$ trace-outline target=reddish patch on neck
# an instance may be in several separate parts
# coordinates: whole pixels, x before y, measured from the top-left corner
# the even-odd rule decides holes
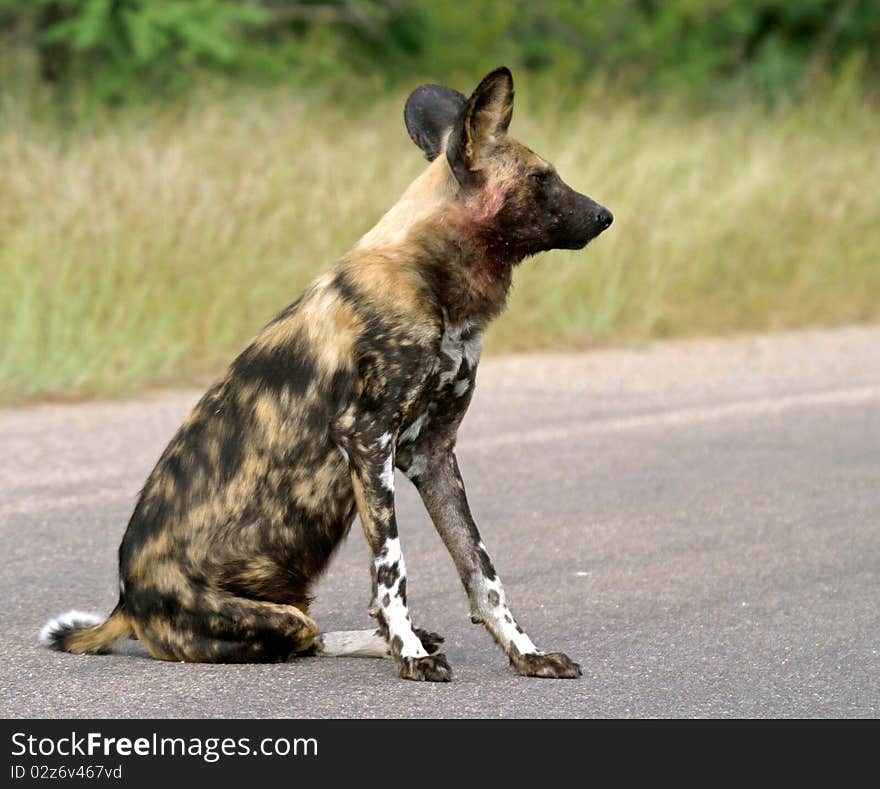
[[[486,189],[481,192],[475,206],[472,207],[472,221],[475,227],[484,227],[491,224],[495,219],[503,206],[505,198],[503,191],[497,188],[492,189]]]
[[[503,297],[510,285],[512,278],[512,267],[487,251],[482,255],[477,257],[468,269],[468,277],[473,287],[486,297],[493,298]]]
[[[455,206],[448,216],[449,222],[458,230],[469,236],[474,235],[479,235],[484,228],[491,226],[504,204],[505,196],[504,192],[497,187],[486,187]]]
[[[504,194],[498,189],[482,191],[470,204],[460,206],[447,218],[456,235],[457,242],[463,250],[466,266],[466,272],[471,285],[480,293],[488,296],[500,287],[506,291],[511,279],[511,267],[505,259],[504,250],[490,240],[495,235],[492,231],[493,224],[504,203]]]

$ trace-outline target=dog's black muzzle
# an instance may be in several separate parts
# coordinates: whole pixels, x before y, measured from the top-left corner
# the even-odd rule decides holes
[[[558,229],[554,243],[555,248],[576,250],[582,248],[609,227],[613,221],[613,215],[609,210],[587,197],[568,188],[569,192],[566,202],[566,206],[562,214],[565,220]]]

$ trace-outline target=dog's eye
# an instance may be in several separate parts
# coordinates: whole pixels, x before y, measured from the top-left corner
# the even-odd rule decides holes
[[[530,176],[531,180],[536,184],[542,186],[547,184],[551,180],[553,173],[551,170],[539,170],[531,173]]]

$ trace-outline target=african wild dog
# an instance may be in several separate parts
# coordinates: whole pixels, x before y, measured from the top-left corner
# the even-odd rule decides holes
[[[513,104],[512,74],[501,67],[484,78],[469,99],[448,88],[428,84],[414,91],[405,106],[408,133],[432,163],[382,219],[345,257],[267,325],[200,400],[163,453],[143,487],[119,550],[120,598],[108,619],[71,612],[47,623],[40,640],[56,650],[101,654],[118,638],[135,635],[157,659],[212,662],[282,661],[295,654],[356,654],[393,658],[401,678],[447,682],[452,675],[437,635],[414,627],[407,608],[406,573],[394,510],[394,467],[413,481],[453,559],[468,594],[472,621],[484,623],[521,675],[576,678],[580,667],[564,654],[540,652],[512,617],[503,589],[470,513],[454,452],[457,430],[472,397],[484,326],[504,308],[513,267],[528,256],[555,248],[580,249],[612,223],[609,211],[565,185],[550,164],[507,135]],[[323,634],[309,614],[310,591],[358,513],[373,556],[371,613],[379,621],[377,629]]]

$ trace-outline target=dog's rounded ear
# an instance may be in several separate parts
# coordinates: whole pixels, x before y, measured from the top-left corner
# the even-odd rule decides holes
[[[482,80],[468,100],[464,110],[458,117],[447,144],[446,152],[449,163],[458,181],[464,186],[470,185],[479,180],[477,174],[481,157],[490,152],[492,148],[506,133],[512,118],[514,91],[512,74],[507,67],[501,67],[491,72]]]
[[[453,126],[458,116],[467,103],[467,99],[459,92],[444,86],[429,84],[417,88],[409,97],[405,106],[404,117],[407,130],[411,138],[424,153],[429,161],[433,161],[442,151],[444,137]]]

